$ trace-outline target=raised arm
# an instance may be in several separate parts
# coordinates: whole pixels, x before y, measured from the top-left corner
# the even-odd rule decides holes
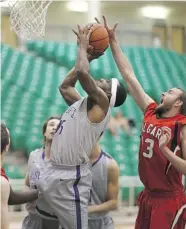
[[[130,93],[133,97],[137,104],[143,112],[145,111],[147,107],[150,103],[154,102],[145,92],[144,90],[138,81],[135,75],[131,65],[126,57],[123,53],[118,42],[116,38],[115,31],[118,24],[119,23],[115,24],[115,25],[113,29],[110,29],[104,16],[103,15],[104,23],[104,24],[109,34],[110,44],[111,49],[114,59],[121,74],[123,78],[127,85],[128,89]],[[97,22],[99,22],[97,18]]]
[[[9,183],[2,175],[1,177],[1,228],[3,229],[7,229],[9,228],[9,224],[8,207],[8,200],[10,192],[10,188]]]
[[[89,62],[87,56],[87,50],[89,46],[89,39],[91,31],[92,30],[82,30],[78,25],[79,33],[75,33],[78,37],[80,42],[79,45],[77,58],[76,62],[75,69],[77,76],[78,79],[82,87],[86,92],[88,95],[89,100],[93,101],[94,104],[99,106],[104,113],[106,114],[108,110],[109,106],[109,101],[107,96],[103,91],[103,90],[98,87],[97,86],[95,82],[92,78],[89,73]]]
[[[77,80],[77,75],[75,69],[75,67],[73,67],[68,73],[63,81],[59,87],[59,90],[62,96],[66,102],[69,106],[73,104],[75,102],[81,99],[81,95],[79,93],[76,89],[75,86],[78,79]],[[89,62],[90,62],[95,59],[99,58],[104,53],[94,52],[91,54],[87,53],[87,57]]]
[[[73,67],[67,75],[60,86],[59,85],[59,90],[62,96],[66,102],[69,106],[73,104],[75,102],[81,99],[81,95],[78,92],[75,87],[76,81],[77,83],[77,78],[75,70],[75,67]]]
[[[77,75],[75,69],[75,67],[73,67],[68,73],[63,81],[59,87],[59,90],[62,96],[66,102],[69,106],[73,104],[75,102],[81,99],[81,96],[76,89],[75,86],[78,79],[77,80]],[[104,54],[100,52],[96,52],[92,51],[92,47],[90,46],[89,46],[86,53],[88,61],[90,62],[93,60],[98,58]],[[83,29],[87,29],[86,28],[90,30],[91,26],[91,24],[89,24]],[[79,47],[79,39],[77,39],[77,44]],[[74,30],[73,31],[76,33]]]

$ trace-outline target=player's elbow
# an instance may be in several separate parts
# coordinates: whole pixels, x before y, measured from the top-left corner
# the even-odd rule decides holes
[[[87,71],[84,71],[86,70],[82,67],[79,67],[79,68],[75,70],[76,75],[78,79],[78,80],[83,77],[87,75]]]
[[[64,98],[65,96],[66,95],[68,90],[67,91],[68,87],[64,84],[65,85],[61,84],[58,88],[60,93]]]

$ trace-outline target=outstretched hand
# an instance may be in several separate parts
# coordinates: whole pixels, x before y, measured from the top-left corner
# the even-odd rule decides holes
[[[87,51],[89,47],[90,50],[89,41],[90,35],[92,31],[91,30],[89,27],[87,27],[83,29],[78,25],[77,24],[78,30],[78,32],[76,32],[76,31],[72,29],[72,31],[76,34],[78,41],[79,45],[82,45]]]
[[[116,23],[113,28],[109,27],[109,26],[105,17],[104,15],[103,17],[104,25],[107,30],[107,33],[108,31],[110,41],[116,40],[116,32],[115,32],[117,27],[119,23]],[[99,20],[97,19],[99,18],[95,18],[96,22],[100,24],[101,24]]]
[[[79,33],[75,31],[72,29],[72,31],[76,34],[77,38],[77,45],[79,46],[81,42],[82,44],[82,38],[80,42],[80,36],[79,34],[80,32],[81,34],[83,33],[87,33],[87,35],[90,39],[90,35],[92,31],[91,30],[92,25],[93,27],[93,23],[91,23],[87,24],[84,28],[81,29],[79,25],[78,26]],[[87,50],[87,57],[89,61],[91,61],[95,59],[97,59],[101,56],[104,55],[104,52],[99,52],[95,51],[91,45],[88,45]]]
[[[159,140],[159,146],[162,151],[163,151],[163,150],[167,145],[170,141],[171,139],[171,129],[167,127],[162,127],[162,134]]]

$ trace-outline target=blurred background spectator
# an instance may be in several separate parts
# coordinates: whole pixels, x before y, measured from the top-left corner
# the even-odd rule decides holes
[[[116,116],[112,116],[108,126],[108,128],[112,135],[115,136],[121,131],[125,131],[126,134],[130,136],[131,136],[132,132],[132,127],[135,127],[135,123],[133,119],[129,119],[123,116],[122,112],[120,111],[119,111],[114,115]]]

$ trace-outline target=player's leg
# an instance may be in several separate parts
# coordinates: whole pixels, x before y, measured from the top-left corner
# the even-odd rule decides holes
[[[148,205],[148,197],[143,193],[145,192],[141,192],[138,198],[138,204],[139,208],[137,218],[135,224],[135,229],[149,229],[150,221],[151,210]]]
[[[151,221],[149,229],[158,229],[156,228],[163,229],[185,229],[184,226],[185,221],[183,215],[182,216],[183,211],[181,211],[181,209],[183,198],[175,197],[168,197],[163,198],[161,197],[156,200],[153,198],[152,202],[152,206]],[[181,213],[180,216],[181,217],[175,217],[178,216],[179,212]]]
[[[90,193],[91,183],[91,174],[89,169],[83,170],[77,167],[77,171],[72,169],[61,169],[55,168],[57,169],[51,167],[46,173],[41,175],[38,187],[42,194],[45,200],[49,205],[55,214],[58,218],[62,227],[66,229],[87,229],[88,225],[88,202]]]
[[[177,212],[177,214],[176,214],[171,226],[171,229],[186,229],[186,205],[183,205]]]

